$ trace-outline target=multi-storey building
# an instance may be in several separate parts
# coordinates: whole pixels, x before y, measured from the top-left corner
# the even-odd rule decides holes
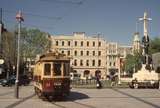
[[[56,36],[52,36],[52,49],[60,52],[66,54],[66,55],[71,57],[71,63],[72,71],[81,74],[81,78],[87,78],[91,76],[94,76],[99,73],[103,79],[104,78],[105,78],[107,73],[106,72],[107,67],[106,66],[106,41],[101,38],[98,37],[100,36],[95,36],[91,37],[85,36],[85,33],[83,32],[74,32],[74,34],[69,36],[63,35]]]
[[[127,55],[129,54],[133,55],[133,51],[132,53],[133,49],[132,51],[132,46],[124,45],[119,45],[118,51],[119,55],[118,53],[119,57],[119,66],[118,66],[121,73],[121,75],[125,75],[126,73],[124,70],[124,63]]]
[[[118,55],[118,44],[115,42],[111,42],[107,43],[107,45],[106,54],[107,52],[107,59],[106,57],[107,61],[106,63],[107,65],[107,72],[110,74],[116,74],[114,73],[118,72],[118,61],[117,63]]]
[[[74,32],[73,35],[64,35],[52,36],[52,48],[50,49],[66,54],[66,55],[71,57],[71,64],[72,72],[75,72],[81,74],[81,78],[86,78],[92,76],[94,76],[99,73],[100,74],[102,78],[106,78],[106,76],[110,74],[114,74],[118,73],[119,69],[119,58],[121,57],[125,57],[128,53],[133,52],[129,49],[133,49],[129,46],[119,46],[118,43],[114,42],[107,42],[103,39],[98,36],[86,36],[84,32]]]

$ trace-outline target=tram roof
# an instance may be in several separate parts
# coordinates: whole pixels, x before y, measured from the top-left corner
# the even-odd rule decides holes
[[[64,54],[57,52],[48,52],[50,53],[43,54],[40,56],[38,61],[36,62],[43,61],[57,61],[57,60],[61,61],[66,60],[70,60],[70,58]]]

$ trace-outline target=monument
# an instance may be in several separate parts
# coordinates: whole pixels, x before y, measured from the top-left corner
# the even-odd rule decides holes
[[[144,36],[142,38],[142,68],[137,72],[133,74],[133,78],[134,82],[136,80],[137,83],[133,85],[134,88],[138,88],[139,86],[144,84],[145,86],[147,82],[147,85],[157,83],[159,79],[158,78],[158,73],[155,72],[152,67],[152,60],[151,56],[150,56],[148,51],[149,49],[149,42],[148,27],[148,21],[152,19],[147,17],[147,12],[144,12],[144,14],[143,18],[139,18],[140,21],[143,21],[144,25],[143,24],[144,28]]]

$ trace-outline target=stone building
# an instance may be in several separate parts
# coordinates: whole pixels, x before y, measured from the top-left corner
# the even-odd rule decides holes
[[[101,76],[101,78],[106,78],[108,74],[109,75],[113,73],[113,74],[117,74],[119,69],[119,60],[120,56],[118,55],[121,55],[121,57],[124,57],[129,53],[133,51],[127,49],[133,49],[129,46],[119,46],[118,43],[114,42],[107,42],[103,39],[97,35],[98,36],[86,36],[84,32],[74,32],[73,35],[55,35],[51,36],[52,38],[52,45],[51,50],[55,50],[59,52],[63,53],[70,57],[71,57],[71,64],[72,72],[75,72],[81,74],[81,78],[89,78],[93,76],[93,77],[97,74],[99,73]]]
[[[107,56],[107,64],[106,68],[107,66],[107,71],[108,75],[111,74],[118,74],[119,69],[122,75],[123,73],[124,75],[124,71],[122,71],[122,62],[123,64],[128,53],[129,54],[133,54],[132,51],[132,46],[124,45],[119,45],[118,43],[114,42],[108,42],[107,45],[107,50],[106,48]]]
[[[81,78],[89,78],[96,75],[98,73],[100,74],[102,78],[105,78],[107,73],[106,72],[106,41],[101,38],[100,38],[97,36],[93,36],[91,37],[87,36],[86,37],[84,32],[74,32],[73,35],[68,35],[70,36],[64,35],[52,36],[52,50],[56,50],[67,55],[71,57],[71,63],[72,71],[81,74]]]
[[[107,65],[107,70],[108,74],[116,74],[114,73],[118,72],[118,59],[117,61],[118,57],[118,44],[115,42],[111,42],[107,43],[107,50],[106,48],[107,55],[107,59],[106,57],[107,61],[106,63]]]

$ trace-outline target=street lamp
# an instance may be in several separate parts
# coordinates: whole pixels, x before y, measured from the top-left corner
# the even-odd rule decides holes
[[[122,55],[118,54],[118,62],[117,60],[118,64],[118,83],[120,86],[121,82],[121,56]]]
[[[16,75],[15,88],[15,98],[17,98],[18,100],[19,96],[19,84],[18,86],[19,80],[19,63],[20,59],[19,54],[20,56],[19,52],[20,54],[20,43],[21,29],[21,22],[25,20],[23,19],[21,11],[20,10],[16,16],[16,18],[18,22],[18,36],[17,49],[17,66]]]

